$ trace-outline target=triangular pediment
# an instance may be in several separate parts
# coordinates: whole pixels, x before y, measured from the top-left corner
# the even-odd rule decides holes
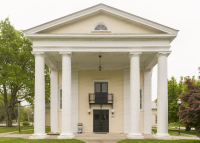
[[[178,31],[168,27],[159,24],[142,18],[125,12],[103,4],[99,4],[97,5],[78,12],[66,16],[46,23],[29,29],[24,31],[26,35],[31,34],[88,34],[92,33],[99,34],[98,32],[94,31],[94,27],[98,22],[102,22],[106,24],[108,26],[108,30],[103,32],[102,31],[99,33],[103,34],[102,33],[122,34],[177,34]]]

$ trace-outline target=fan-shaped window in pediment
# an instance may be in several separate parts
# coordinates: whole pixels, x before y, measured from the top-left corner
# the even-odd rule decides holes
[[[108,31],[109,30],[107,25],[105,23],[101,22],[100,22],[96,24],[95,23],[94,30],[97,31]]]
[[[94,30],[108,30],[108,29],[105,25],[101,24],[100,24],[96,26]]]

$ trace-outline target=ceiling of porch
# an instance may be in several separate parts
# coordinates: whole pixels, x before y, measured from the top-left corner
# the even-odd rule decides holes
[[[75,52],[77,53],[72,53],[72,59],[71,57],[72,65],[72,70],[98,70],[98,67],[100,62],[99,55],[102,55],[101,62],[102,70],[129,70],[130,68],[130,62],[129,53],[109,53],[85,52]],[[61,55],[57,52],[50,52],[48,53],[44,53],[46,54],[45,63],[52,69],[62,69],[62,59]],[[140,69],[150,69],[157,64],[157,58],[156,53],[151,53],[142,53],[141,57],[140,58]]]

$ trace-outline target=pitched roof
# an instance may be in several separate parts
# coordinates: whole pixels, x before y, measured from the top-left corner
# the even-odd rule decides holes
[[[178,31],[178,30],[173,29],[163,25],[157,23],[140,17],[123,11],[109,6],[104,4],[99,4],[88,8],[74,13],[57,19],[51,21],[29,29],[25,30],[24,29],[25,34],[34,34],[40,31],[53,27],[61,26],[62,25],[78,19],[86,17],[86,16],[94,14],[94,13],[103,12],[109,13],[124,19],[128,21],[133,21],[138,23],[139,24],[147,26],[155,29],[160,30],[169,34],[172,34],[177,35]]]

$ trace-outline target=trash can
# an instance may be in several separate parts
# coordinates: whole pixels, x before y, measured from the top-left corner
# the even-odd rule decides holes
[[[78,133],[82,133],[82,123],[78,123]]]

